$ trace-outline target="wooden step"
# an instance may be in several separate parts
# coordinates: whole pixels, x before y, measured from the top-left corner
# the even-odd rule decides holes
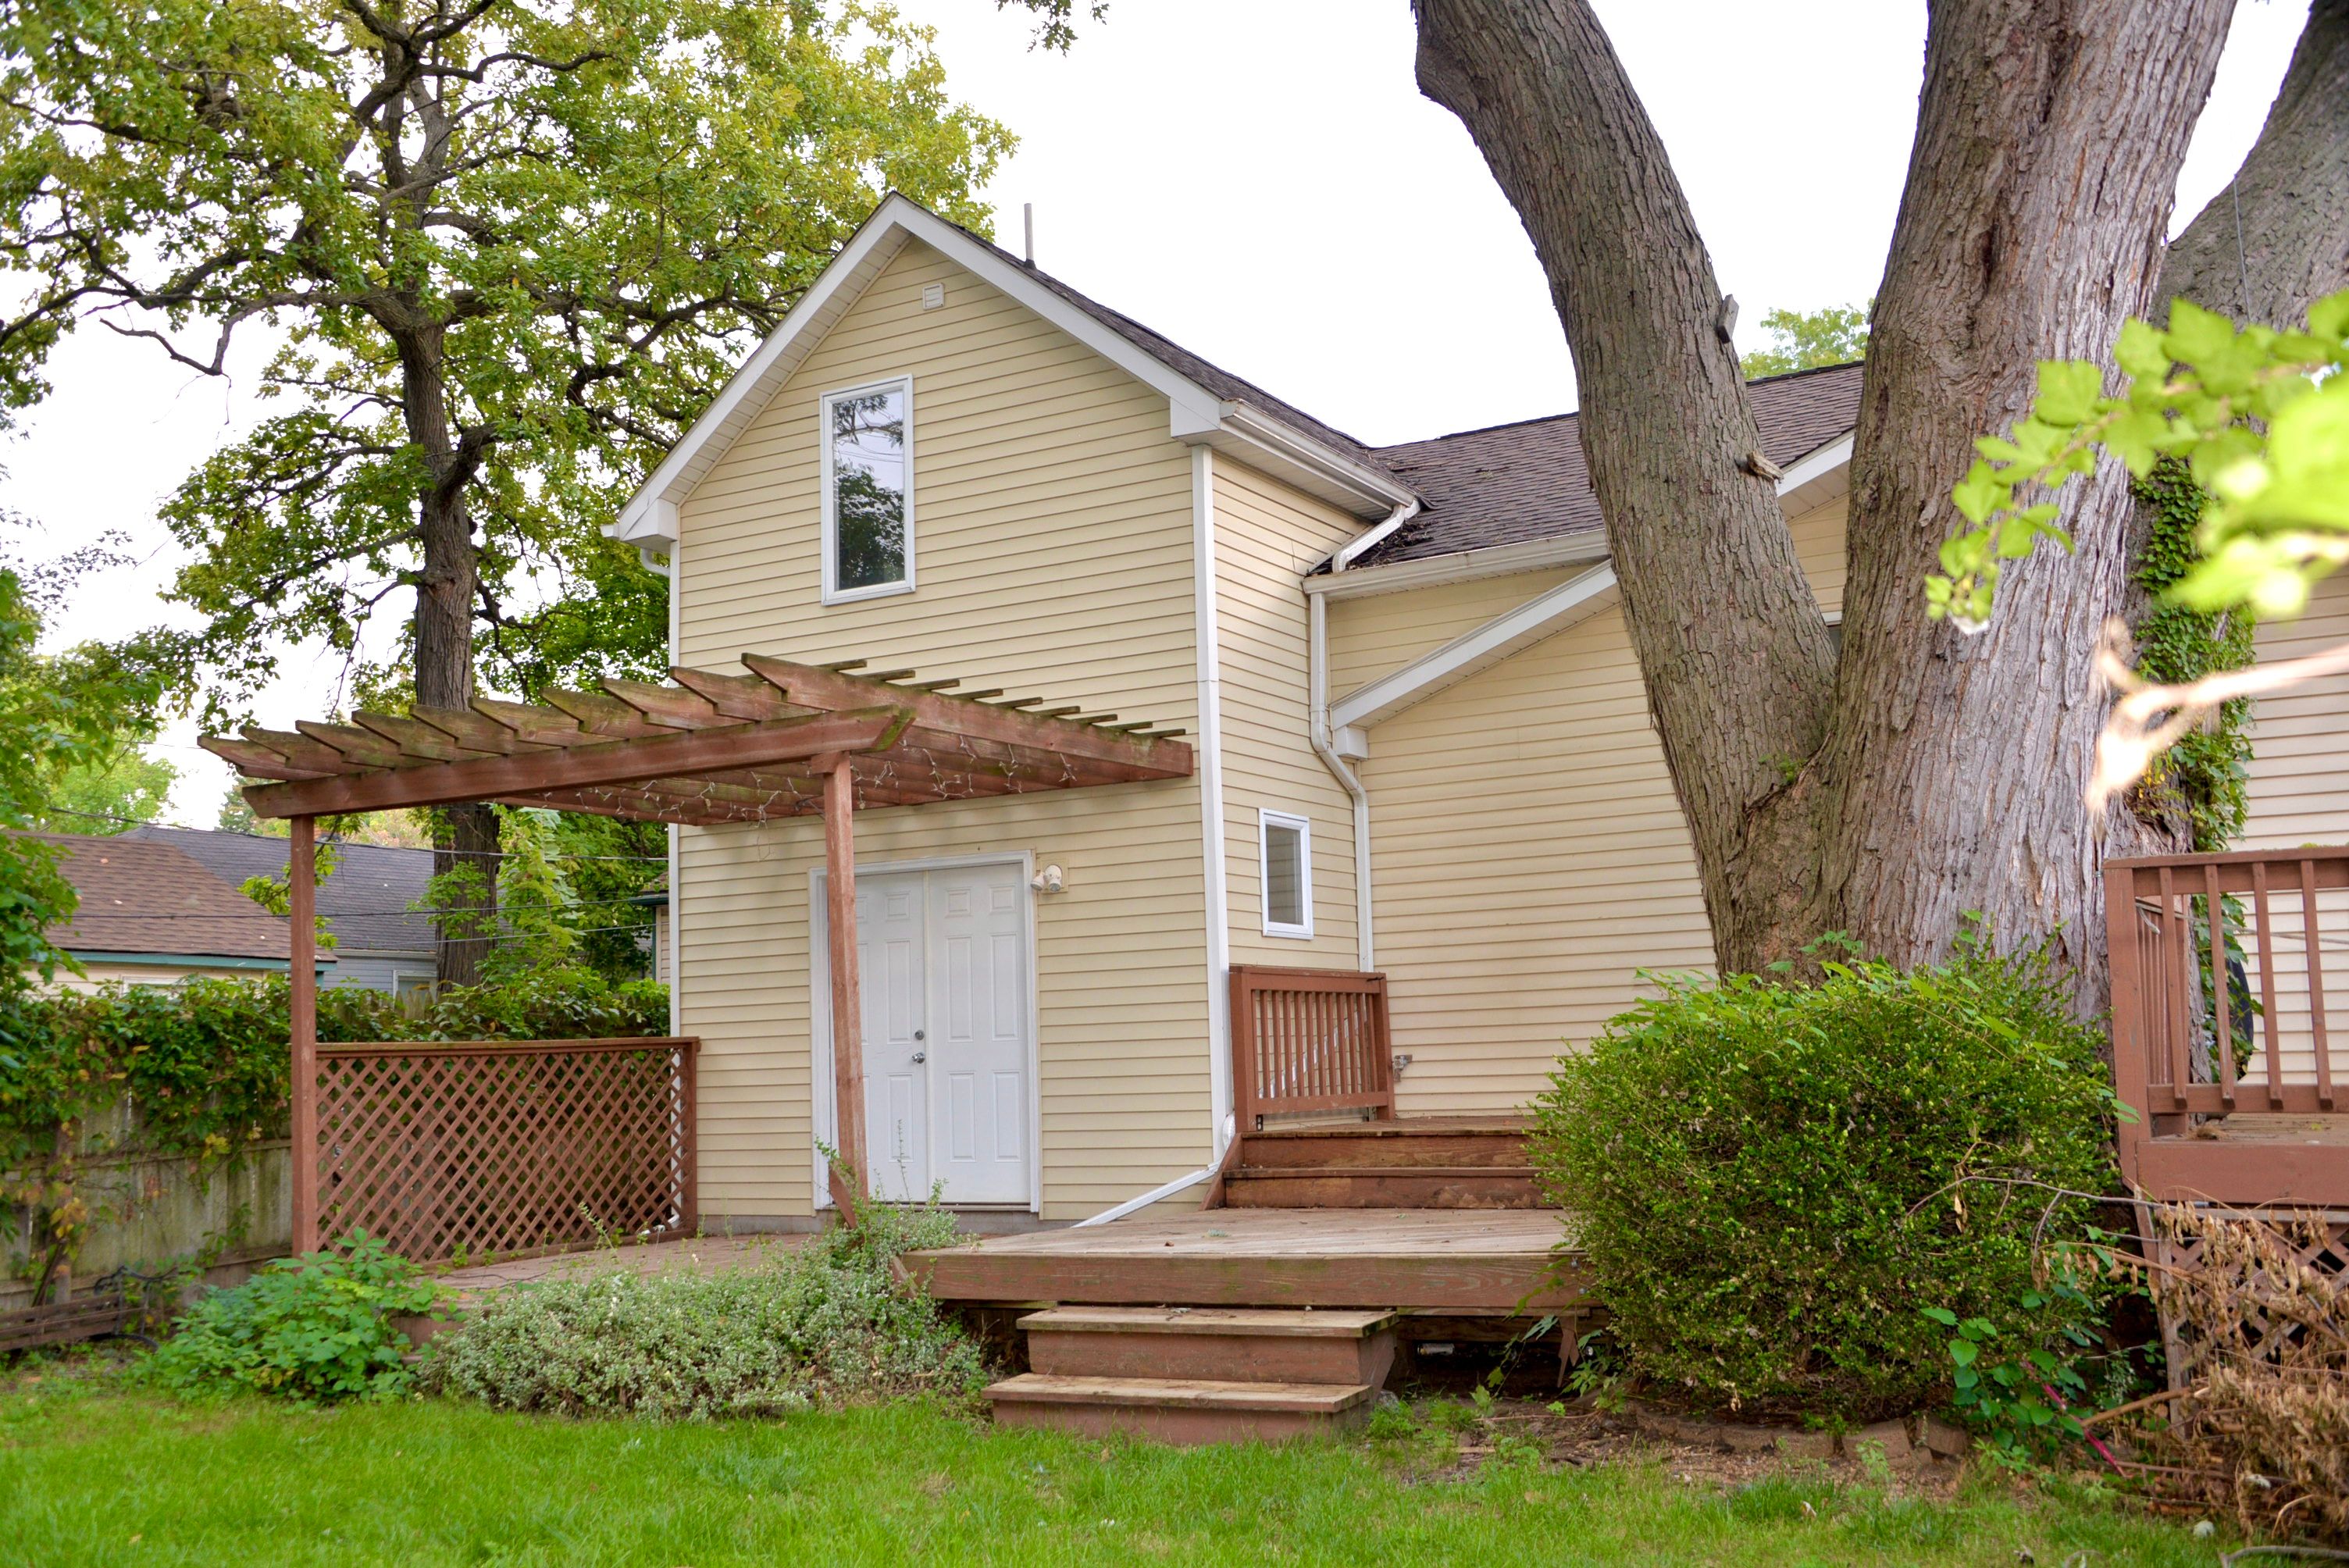
[[[1537,1209],[1544,1205],[1531,1168],[1526,1166],[1405,1166],[1380,1169],[1243,1164],[1227,1173],[1224,1191],[1225,1205],[1233,1208]]]
[[[1330,1433],[1366,1419],[1377,1391],[1367,1385],[1254,1382],[1206,1379],[1056,1376],[1032,1373],[1006,1379],[983,1390],[997,1421],[1001,1425],[1046,1428],[1095,1436],[1121,1433],[1183,1444],[1269,1440]]]
[[[1287,1384],[1382,1386],[1395,1356],[1395,1313],[1378,1311],[1109,1306],[1059,1307],[1026,1315],[1017,1324],[1026,1333],[1030,1367],[1038,1374],[1069,1377],[1172,1378]]]
[[[1252,1166],[1397,1168],[1462,1167],[1522,1168],[1528,1163],[1523,1129],[1506,1124],[1464,1127],[1442,1123],[1425,1127],[1404,1121],[1391,1123],[1360,1123],[1333,1128],[1295,1129],[1243,1134],[1241,1162]]]

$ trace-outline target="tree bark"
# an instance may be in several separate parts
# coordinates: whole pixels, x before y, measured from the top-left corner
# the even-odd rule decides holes
[[[1625,614],[1676,789],[1691,826],[1718,957],[1725,970],[1759,969],[1836,929],[1897,963],[1940,957],[1970,911],[1984,915],[2005,945],[2059,932],[2087,999],[2103,980],[2096,841],[2078,802],[2106,703],[2088,662],[2098,626],[2120,602],[2127,560],[2110,479],[2068,509],[2090,531],[2078,561],[2019,562],[2003,579],[1998,629],[1971,641],[1922,615],[1921,583],[1954,520],[1947,494],[1971,459],[1971,441],[2028,406],[2037,358],[2106,356],[2120,323],[2151,294],[2177,170],[2222,45],[2232,0],[1944,0],[1930,6],[1925,84],[1909,181],[1875,317],[1855,453],[1843,653],[1835,660],[1773,488],[1740,465],[1759,446],[1704,252],[1661,142],[1586,0],[1417,0],[1422,88],[1459,114],[1526,222],[1557,294],[1582,393],[1581,438],[1624,592]]]
[[[2307,25],[2258,139],[2229,187],[2211,200],[2168,250],[2155,304],[2182,297],[2238,320],[2282,326],[2301,325],[2312,302],[2349,286],[2349,0],[2313,0]]]
[[[2053,935],[2085,1008],[2100,1005],[2104,985],[2100,832],[2080,804],[2109,700],[2092,662],[2102,624],[2127,603],[2129,562],[2126,474],[2113,468],[2067,490],[2063,524],[2074,532],[2076,555],[2045,549],[2002,574],[1999,613],[1989,633],[1971,637],[1922,615],[1921,584],[1959,520],[1948,495],[1973,459],[1973,438],[2005,427],[2029,407],[2040,358],[2108,359],[2121,324],[2150,301],[2178,169],[2225,40],[2232,0],[1945,0],[1931,6],[1918,136],[1872,329],[1852,468],[1844,657],[1832,741],[1821,756],[1823,914],[1872,951],[1902,965],[1941,957],[1969,913],[1980,913],[2002,947]]]

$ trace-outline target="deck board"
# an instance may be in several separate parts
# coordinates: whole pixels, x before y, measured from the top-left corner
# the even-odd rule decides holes
[[[965,1304],[1050,1302],[1100,1305],[1386,1308],[1475,1313],[1545,1312],[1578,1300],[1578,1279],[1554,1277],[1555,1251],[1566,1234],[1565,1213],[1556,1210],[1230,1210],[1226,1209],[994,1238],[969,1246],[906,1254],[905,1266],[939,1300]]]

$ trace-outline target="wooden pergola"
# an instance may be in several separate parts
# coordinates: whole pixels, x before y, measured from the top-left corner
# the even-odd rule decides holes
[[[863,660],[819,665],[744,654],[745,675],[678,667],[667,685],[607,679],[596,692],[551,692],[540,706],[478,698],[466,708],[415,707],[406,716],[357,712],[347,724],[300,722],[292,732],[245,727],[237,737],[203,737],[202,744],[254,779],[243,791],[257,816],[289,820],[295,1233],[315,1237],[318,1210],[317,1140],[314,850],[317,816],[487,800],[708,827],[821,813],[825,829],[837,1151],[832,1194],[844,1211],[864,1190],[860,992],[856,963],[853,811],[1189,776],[1195,765],[1182,730],[999,689],[959,690],[957,679],[919,679],[912,669],[867,670]]]

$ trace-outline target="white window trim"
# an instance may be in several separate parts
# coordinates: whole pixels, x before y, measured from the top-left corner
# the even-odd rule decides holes
[[[1267,936],[1305,940],[1313,938],[1313,884],[1310,820],[1299,814],[1266,809],[1258,810],[1259,875],[1258,890],[1262,934]],[[1276,825],[1296,830],[1299,835],[1299,881],[1302,923],[1291,925],[1273,920],[1269,903],[1269,828]]]
[[[907,373],[829,391],[820,397],[819,416],[822,603],[831,605],[914,593],[916,587],[915,455],[915,392],[913,377]],[[902,581],[843,590],[837,586],[836,517],[833,476],[833,407],[838,400],[891,388],[902,388],[905,405],[904,477],[905,488],[904,574]]]

